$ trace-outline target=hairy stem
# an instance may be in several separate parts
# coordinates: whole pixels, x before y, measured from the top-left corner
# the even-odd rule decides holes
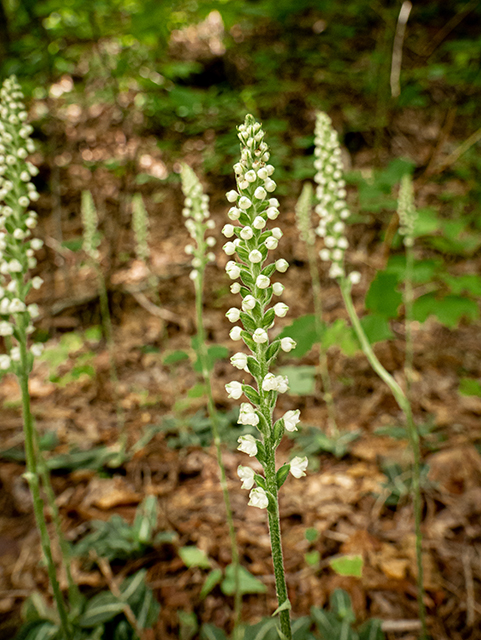
[[[23,422],[25,438],[25,446],[27,473],[27,478],[32,495],[35,519],[40,535],[42,550],[46,561],[48,573],[59,615],[62,632],[67,640],[72,638],[65,602],[61,592],[57,577],[51,549],[51,542],[48,531],[43,508],[44,504],[40,494],[40,486],[36,455],[36,442],[33,418],[31,413],[29,389],[28,390],[29,370],[26,336],[25,332],[21,330],[19,340],[21,364],[21,371],[19,375],[19,383],[21,389]]]

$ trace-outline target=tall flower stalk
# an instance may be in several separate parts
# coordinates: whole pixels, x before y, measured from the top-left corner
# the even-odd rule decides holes
[[[120,436],[120,455],[124,454],[127,445],[125,427],[125,416],[120,402],[119,381],[115,357],[116,349],[113,334],[112,321],[109,306],[106,281],[99,262],[99,255],[100,236],[98,230],[98,217],[94,202],[90,191],[82,191],[81,212],[83,227],[83,248],[96,274],[99,291],[99,295],[101,318],[109,356],[109,372],[114,395],[117,420]]]
[[[224,501],[231,545],[232,563],[234,567],[234,638],[238,637],[242,608],[242,594],[240,588],[239,552],[237,542],[225,468],[222,456],[222,445],[219,430],[219,420],[213,397],[211,379],[212,368],[210,364],[207,348],[203,316],[203,297],[205,269],[208,263],[215,260],[215,256],[211,250],[215,243],[215,238],[211,236],[206,237],[206,233],[215,227],[215,223],[210,217],[208,196],[203,193],[202,187],[197,177],[191,168],[184,164],[181,171],[182,187],[185,198],[183,214],[186,219],[185,224],[193,242],[186,245],[186,253],[192,257],[192,269],[190,276],[195,288],[197,338],[195,345],[202,372],[207,399],[208,411],[211,423],[220,475],[220,480]]]
[[[354,271],[347,275],[344,263],[345,252],[348,247],[348,241],[345,234],[345,223],[350,215],[346,202],[346,193],[339,141],[330,119],[325,113],[318,113],[315,132],[315,174],[317,204],[315,209],[321,219],[316,232],[324,240],[324,247],[320,252],[321,259],[330,263],[329,275],[338,281],[347,311],[362,348],[373,369],[388,386],[405,417],[410,445],[413,453],[413,474],[412,489],[415,524],[417,568],[417,597],[423,637],[427,638],[426,610],[425,612],[422,556],[421,510],[422,506],[420,480],[421,457],[419,433],[414,422],[411,405],[407,394],[378,360],[366,335],[355,310],[351,294],[352,285],[360,282],[360,274]],[[414,210],[412,191],[409,179],[405,179],[402,184],[398,211],[401,223],[401,231],[405,237],[405,245],[408,250],[407,259],[408,284],[405,291],[406,313],[406,328],[408,332],[407,358],[406,367],[409,371],[407,379],[408,385],[411,378],[412,360],[411,325],[412,313],[412,246],[413,242]]]
[[[267,229],[267,222],[276,220],[279,215],[279,202],[272,195],[277,185],[271,177],[274,172],[261,124],[248,114],[243,125],[238,126],[238,134],[241,144],[241,159],[234,166],[237,188],[226,193],[227,200],[233,205],[227,213],[231,223],[224,225],[223,234],[230,239],[223,247],[226,254],[238,258],[227,261],[226,272],[233,281],[231,292],[241,296],[240,308],[233,307],[225,314],[231,323],[241,322],[243,327],[236,325],[229,331],[232,341],[243,341],[250,353],[239,351],[231,359],[232,365],[254,377],[255,387],[235,380],[225,385],[229,398],[239,399],[244,395],[249,402],[243,402],[240,407],[239,424],[255,426],[259,430],[260,439],[250,435],[240,436],[238,449],[259,461],[263,469],[263,475],[248,466],[239,466],[238,473],[244,489],[250,490],[249,505],[267,510],[276,588],[279,606],[275,613],[280,614],[280,638],[291,640],[290,608],[282,552],[278,492],[290,472],[297,478],[304,476],[307,466],[307,458],[297,458],[277,468],[276,451],[285,431],[296,431],[300,417],[299,409],[287,411],[279,420],[273,421],[278,394],[288,391],[288,377],[275,375],[269,371],[280,350],[288,352],[296,346],[291,338],[269,340],[268,330],[273,326],[276,317],[285,317],[289,307],[281,301],[269,307],[273,297],[282,295],[284,287],[280,282],[271,282],[274,272],[284,273],[289,265],[285,259],[268,262],[268,251],[276,249],[283,234],[279,227]]]
[[[340,435],[336,420],[336,413],[328,367],[327,352],[324,346],[322,337],[323,333],[322,320],[323,314],[322,293],[315,248],[315,235],[311,221],[313,191],[311,183],[306,183],[296,205],[296,219],[301,238],[306,247],[312,287],[315,317],[315,328],[319,352],[319,367],[323,388],[323,398],[327,406],[328,416],[329,437],[336,437]]]
[[[72,638],[66,604],[60,589],[52,553],[52,544],[47,527],[41,490],[38,437],[31,411],[28,381],[33,365],[34,357],[41,354],[42,344],[30,345],[29,336],[33,331],[33,321],[39,314],[38,305],[27,303],[27,296],[31,289],[39,289],[44,281],[38,276],[32,278],[28,271],[37,265],[34,254],[43,244],[39,238],[32,238],[32,231],[37,225],[37,214],[29,209],[30,203],[36,201],[39,196],[31,179],[38,173],[37,168],[26,159],[36,149],[30,137],[32,126],[26,123],[27,115],[23,103],[23,94],[15,78],[11,77],[4,82],[0,91],[0,334],[4,339],[7,353],[0,355],[0,371],[14,373],[18,379],[21,393],[27,471],[24,475],[29,484],[32,495],[34,513],[44,555],[63,634],[66,639]],[[61,549],[65,552],[65,546],[61,544]],[[46,493],[52,499],[53,494]],[[47,483],[47,491],[51,486]]]

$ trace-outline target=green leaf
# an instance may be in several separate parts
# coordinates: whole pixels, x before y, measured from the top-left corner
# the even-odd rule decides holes
[[[195,546],[188,546],[179,548],[178,552],[185,565],[190,568],[193,567],[197,567],[205,569],[211,568],[211,562],[204,551],[200,549]]]
[[[371,284],[365,299],[366,308],[371,311],[387,318],[395,318],[398,314],[398,309],[402,302],[402,294],[396,290],[398,283],[398,277],[393,273],[383,271],[379,271]]]
[[[267,590],[266,586],[258,579],[251,574],[248,570],[241,566],[239,566],[239,589],[241,594],[248,594],[265,593]],[[225,578],[221,585],[222,592],[226,595],[230,596],[235,593],[235,564],[229,564],[225,570]]]
[[[244,327],[248,332],[252,333],[257,329],[257,325],[256,323],[247,313],[241,312],[240,315],[240,319]]]
[[[480,380],[472,378],[465,377],[460,379],[459,392],[461,395],[468,396],[476,396],[481,397],[481,384]]]
[[[394,336],[390,328],[388,320],[384,317],[378,314],[373,313],[365,316],[361,319],[361,325],[368,339],[371,344],[384,340],[392,339]]]
[[[85,628],[95,627],[96,625],[104,623],[112,619],[123,612],[125,604],[110,592],[101,592],[92,598],[88,603],[83,614],[80,618],[78,623],[80,627]]]
[[[279,640],[279,636],[277,632],[277,621],[272,618],[266,618],[257,623],[258,624],[248,626],[245,630],[243,640]]]
[[[265,329],[266,329],[270,328],[275,318],[275,313],[273,308],[270,308],[265,314],[261,322],[261,327]]]
[[[318,340],[315,324],[315,316],[312,314],[308,314],[296,319],[291,324],[284,328],[279,337],[281,338],[290,337],[298,344],[289,354],[291,357],[300,358],[311,350],[313,346]]]
[[[249,370],[250,373],[255,377],[259,376],[261,371],[260,366],[256,359],[252,356],[248,356],[247,359],[247,366]]]
[[[329,561],[329,564],[334,571],[339,575],[344,576],[349,576],[361,578],[362,577],[363,559],[361,555],[345,555],[340,557],[334,558]]]
[[[193,386],[188,390],[187,395],[188,398],[199,398],[203,396],[206,392],[206,388],[204,384],[202,383],[198,383]]]
[[[291,395],[309,395],[313,394],[315,389],[316,367],[312,366],[304,365],[302,366],[287,366],[279,368],[279,374],[288,376],[289,382],[289,391]]]
[[[165,356],[163,360],[163,364],[168,365],[187,360],[189,359],[189,355],[185,351],[181,350],[176,350]]]
[[[290,464],[286,463],[288,464],[285,464],[279,468],[276,474],[276,478],[277,488],[280,489],[284,483],[288,476],[290,469]]]
[[[464,316],[471,321],[479,319],[479,309],[476,302],[467,298],[459,296],[451,295],[438,299],[435,293],[429,293],[415,300],[413,307],[413,313],[414,319],[423,322],[431,315],[435,315],[439,322],[450,328],[455,328]]]
[[[366,622],[360,627],[358,631],[359,635],[359,640],[384,640],[385,636],[382,630],[382,621],[376,618],[372,618]]]
[[[337,589],[330,595],[330,606],[333,612],[335,613],[339,620],[345,620],[349,622],[355,622],[355,615],[352,609],[351,599],[348,593],[341,589]]]
[[[212,590],[215,586],[221,582],[222,578],[222,571],[219,569],[213,569],[207,576],[201,590],[200,595],[201,600],[205,598]]]
[[[290,601],[287,598],[271,615],[272,618],[283,611],[290,611],[292,608]]]
[[[320,552],[316,550],[313,550],[315,551],[305,553],[304,558],[306,562],[309,566],[313,566],[318,564],[320,560]]]
[[[242,331],[241,334],[242,339],[246,345],[251,351],[255,353],[256,351],[257,346],[250,334],[246,331]]]
[[[217,627],[213,625],[207,624],[203,624],[201,628],[200,636],[201,640],[227,640],[227,637],[223,631]]]
[[[268,348],[266,352],[266,360],[269,361],[274,358],[276,357],[279,352],[281,347],[281,343],[279,339],[271,343]]]
[[[461,294],[465,292],[476,297],[481,297],[481,277],[474,274],[464,274],[466,275],[456,276],[456,277],[448,275],[444,276],[443,279],[450,288],[453,294]]]
[[[265,478],[262,476],[258,474],[255,474],[254,477],[255,480],[257,485],[267,491],[267,487]]]
[[[331,346],[335,345],[341,349],[345,355],[350,356],[354,355],[360,348],[357,340],[351,327],[349,327],[344,319],[339,319],[327,327],[323,335],[323,345],[326,350]]]
[[[316,528],[311,527],[305,530],[305,537],[307,541],[312,542],[316,542],[319,538],[319,533]]]
[[[243,392],[244,394],[251,403],[255,405],[260,405],[260,398],[259,394],[252,386],[243,384],[245,385],[242,385]]]

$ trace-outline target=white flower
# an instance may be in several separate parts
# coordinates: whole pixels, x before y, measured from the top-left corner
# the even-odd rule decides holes
[[[239,414],[238,423],[244,425],[257,426],[259,423],[259,416],[255,412],[254,407],[248,403],[242,403],[240,407],[240,412]]]
[[[283,235],[283,234],[282,230],[278,227],[276,227],[271,230],[272,235],[278,240],[280,240]]]
[[[230,224],[225,224],[222,230],[223,235],[228,238],[232,237],[234,234],[234,226]]]
[[[297,344],[293,339],[289,337],[286,337],[281,339],[281,350],[287,353],[294,349],[297,345]]]
[[[245,240],[250,240],[253,236],[253,231],[251,227],[250,226],[246,226],[241,230],[240,235],[240,237]]]
[[[327,248],[333,248],[335,247],[337,243],[336,239],[332,236],[326,236],[324,239],[324,243]]]
[[[1,355],[0,356],[0,370],[6,370],[10,368],[11,364],[11,359],[8,355],[4,354],[3,354]]]
[[[263,344],[267,342],[268,340],[268,336],[267,332],[263,329],[259,328],[254,331],[254,332],[252,336],[253,339],[256,344]]]
[[[242,328],[238,326],[231,328],[229,335],[230,337],[233,341],[237,341],[241,340],[241,338]]]
[[[44,345],[41,343],[36,343],[32,345],[30,350],[33,355],[37,357],[39,357],[42,353],[44,349]]]
[[[244,311],[248,311],[253,310],[256,304],[256,300],[253,295],[248,295],[243,299],[242,304],[242,308]]]
[[[284,259],[278,259],[275,264],[277,271],[281,272],[282,273],[286,272],[289,266],[288,262]]]
[[[278,240],[275,238],[271,236],[272,237],[267,238],[265,242],[265,245],[268,250],[274,250],[277,248],[278,244]]]
[[[292,432],[297,431],[297,425],[300,420],[300,410],[290,410],[285,413],[283,417],[284,422],[284,426],[287,431]]]
[[[225,314],[229,321],[233,323],[238,321],[240,317],[240,311],[238,308],[232,307]]]
[[[240,283],[233,283],[230,287],[230,289],[231,293],[236,294],[240,292],[241,287]]]
[[[281,283],[277,282],[273,284],[273,291],[274,295],[281,296],[285,288]]]
[[[189,273],[189,278],[193,281],[194,281],[198,278],[199,274],[198,270],[196,268]]]
[[[288,377],[286,376],[278,376],[276,377],[277,387],[277,391],[280,393],[285,393],[287,392],[289,388],[288,381]]]
[[[240,382],[234,381],[232,382],[225,384],[225,388],[228,393],[228,398],[234,399],[237,400],[242,396],[243,392],[242,385]]]
[[[40,314],[39,308],[37,304],[32,304],[28,305],[27,309],[32,319],[37,318]]]
[[[3,321],[1,322],[0,323],[0,336],[8,336],[13,335],[13,327],[9,322]]]
[[[44,244],[42,240],[38,238],[35,238],[31,240],[30,244],[31,248],[35,250],[36,251],[42,248],[43,244]]]
[[[249,497],[250,498],[248,504],[250,506],[254,506],[263,509],[267,508],[269,503],[267,495],[264,489],[260,487],[256,487],[251,490]]]
[[[251,457],[255,456],[257,453],[257,440],[251,435],[246,435],[244,436],[240,436],[237,441],[239,443],[238,450],[247,454]]]
[[[255,249],[256,250],[252,250],[249,254],[249,259],[252,263],[256,264],[261,262],[262,260],[262,256],[261,252]]]
[[[228,275],[231,279],[235,279],[239,277],[241,272],[241,270],[239,266],[236,262],[232,261],[229,261],[226,265],[225,269]]]
[[[319,256],[322,261],[329,261],[330,259],[330,253],[329,249],[325,248],[324,248],[319,251]]]
[[[290,465],[290,471],[292,475],[296,478],[300,478],[306,475],[305,471],[306,471],[308,464],[308,460],[306,456],[302,458],[297,456],[291,460]]]
[[[264,378],[262,384],[262,390],[267,392],[270,391],[275,391],[277,388],[276,376],[272,373],[268,373]]]
[[[234,221],[239,219],[239,218],[241,214],[241,210],[236,207],[231,207],[228,212],[227,214],[229,218],[230,219]]]
[[[238,205],[240,209],[245,210],[249,209],[252,205],[252,201],[247,197],[246,196],[242,196],[239,200]]]
[[[249,490],[254,486],[255,482],[254,478],[255,474],[254,470],[249,467],[245,467],[240,464],[237,470],[238,475],[242,482],[241,488]]]
[[[31,282],[33,289],[37,289],[36,290],[40,289],[43,283],[43,279],[39,276],[35,276],[32,280]]]
[[[279,215],[279,211],[276,207],[272,207],[272,206],[268,208],[266,212],[267,216],[270,220],[276,220]]]
[[[257,277],[256,282],[256,286],[261,289],[265,289],[269,287],[270,285],[270,278],[262,274]]]
[[[8,271],[11,273],[21,273],[23,269],[21,264],[16,258],[8,263]]]
[[[247,355],[241,352],[238,352],[232,356],[230,360],[231,364],[235,367],[241,370],[245,370],[247,366]]]
[[[329,272],[329,276],[332,278],[336,278],[341,277],[344,275],[344,271],[342,267],[335,263],[331,265]]]
[[[244,177],[247,182],[251,183],[255,182],[257,178],[256,174],[254,170],[250,170],[248,171],[247,171]]]
[[[266,190],[263,187],[259,187],[255,190],[254,195],[258,200],[264,200],[267,195],[267,194]]]
[[[265,186],[266,191],[271,192],[275,191],[277,185],[276,184],[274,181],[268,178],[265,182],[264,186]]]
[[[269,175],[265,167],[262,167],[262,168],[258,170],[257,175],[260,179],[265,180]]]
[[[256,216],[256,217],[253,222],[253,225],[255,229],[259,230],[263,229],[266,225],[266,222],[262,216]]]
[[[236,244],[235,246],[234,242],[227,242],[223,247],[224,252],[228,255],[230,256],[234,254],[236,250]]]
[[[285,303],[281,302],[275,304],[273,308],[276,316],[281,317],[281,318],[285,317],[289,308]]]
[[[238,193],[234,190],[232,190],[228,192],[227,191],[226,196],[227,200],[232,203],[236,201],[238,197]]]
[[[349,274],[349,279],[351,282],[351,283],[355,285],[359,283],[361,279],[361,275],[359,272],[355,271],[354,271]]]
[[[18,204],[23,207],[27,207],[29,205],[30,201],[28,197],[26,196],[21,196],[18,200]]]
[[[347,249],[349,245],[348,244],[348,240],[344,237],[340,237],[337,242],[337,246],[341,249]]]
[[[12,361],[19,362],[21,359],[20,348],[18,347],[12,347],[10,351],[10,356]]]
[[[185,253],[188,255],[192,255],[194,252],[194,246],[191,244],[187,244],[184,249]]]
[[[26,305],[21,300],[17,298],[13,298],[10,303],[8,309],[11,314],[25,311],[26,309]]]

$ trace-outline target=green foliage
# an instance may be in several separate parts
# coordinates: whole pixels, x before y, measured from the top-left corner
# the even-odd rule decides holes
[[[367,309],[385,318],[395,318],[398,314],[398,309],[402,302],[402,294],[396,290],[398,283],[398,279],[394,273],[383,271],[379,271],[374,279],[371,283],[370,287],[366,295],[365,304]]]
[[[89,599],[83,597],[81,610],[71,618],[74,640],[102,640],[107,637],[116,640],[136,640],[137,636],[125,616],[124,609],[127,604],[131,608],[140,629],[148,629],[153,627],[157,621],[161,606],[155,600],[152,592],[146,583],[146,571],[142,569],[122,582],[119,598],[109,591],[101,591]],[[57,612],[49,608],[41,594],[35,592],[26,602],[23,608],[24,624],[17,635],[15,640],[46,640],[50,638],[57,640],[65,640],[58,623]]]
[[[481,397],[481,380],[465,377],[461,378],[459,388],[459,394],[467,396],[474,396]]]
[[[202,550],[195,546],[187,546],[181,547],[178,551],[181,558],[185,565],[189,568],[195,567],[205,569],[211,568],[211,562],[208,557],[206,553]]]
[[[180,416],[164,418],[161,424],[155,428],[155,432],[160,432],[165,434],[168,446],[175,449],[196,446],[207,447],[211,445],[212,441],[212,430],[210,417],[206,414],[205,410],[201,409],[193,415],[184,417]],[[255,433],[251,429],[237,423],[238,413],[238,407],[226,412],[218,412],[218,426],[222,441],[232,448],[236,448],[238,436],[248,433]]]
[[[412,469],[404,470],[399,463],[388,462],[382,465],[382,472],[386,475],[387,481],[381,484],[383,490],[382,495],[384,502],[387,506],[395,507],[401,502],[405,501],[412,493]],[[427,477],[429,470],[427,464],[421,467],[420,482],[420,486],[424,488],[429,488],[429,481]]]
[[[96,373],[93,363],[96,354],[89,348],[97,345],[101,337],[100,328],[92,327],[82,333],[76,332],[70,332],[63,335],[58,344],[50,346],[42,353],[38,360],[47,364],[49,372],[49,380],[59,386],[64,387],[76,381],[88,380],[94,378]]]
[[[342,458],[349,452],[350,444],[360,437],[360,431],[343,432],[336,436],[329,437],[317,427],[309,426],[303,426],[302,431],[294,432],[291,437],[295,440],[297,449],[308,457],[318,455],[324,452],[330,453],[338,458]]]
[[[329,565],[338,575],[345,576],[349,576],[361,578],[362,577],[363,559],[361,555],[346,555],[333,558],[329,561]]]
[[[336,589],[331,595],[330,600],[330,607],[328,611],[315,607],[311,607],[311,615],[321,636],[322,640],[384,640],[384,635],[381,629],[381,621],[376,619],[369,620],[356,630],[352,627],[357,619],[352,608],[350,596],[344,591],[340,589]]]
[[[90,552],[94,550],[97,555],[106,559],[110,562],[117,560],[124,560],[140,557],[155,546],[162,543],[172,543],[175,539],[175,534],[171,532],[159,532],[155,537],[154,533],[157,525],[157,499],[153,496],[147,496],[138,508],[132,525],[128,524],[121,516],[115,514],[107,521],[92,521],[90,524],[92,531],[88,534],[73,547],[74,554],[81,557],[92,560]]]
[[[279,368],[279,374],[282,375],[287,376],[289,381],[289,393],[292,395],[313,395],[315,388],[317,367],[306,365],[297,365],[295,366],[285,366]]]

